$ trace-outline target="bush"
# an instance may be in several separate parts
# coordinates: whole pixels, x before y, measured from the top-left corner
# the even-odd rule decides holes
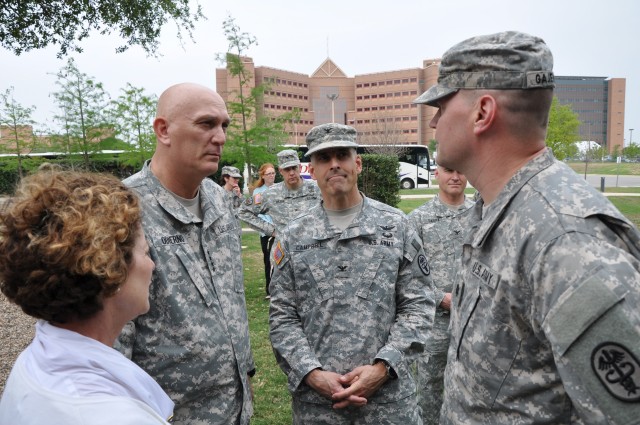
[[[362,172],[358,180],[358,187],[366,196],[396,208],[400,201],[399,191],[400,189],[400,184],[398,179],[399,165],[397,156],[382,155],[374,154],[362,154],[363,168]]]

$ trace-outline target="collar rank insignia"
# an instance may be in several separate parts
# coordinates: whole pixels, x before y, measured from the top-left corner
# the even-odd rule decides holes
[[[624,402],[640,402],[640,363],[633,353],[624,346],[620,344],[612,342],[603,342],[596,347],[592,352],[591,361],[592,368],[601,383],[612,396]]]

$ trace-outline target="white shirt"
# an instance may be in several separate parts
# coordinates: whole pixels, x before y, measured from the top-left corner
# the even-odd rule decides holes
[[[90,425],[114,424],[165,424],[172,414],[174,404],[155,381],[145,372],[117,351],[97,341],[74,332],[53,326],[44,321],[37,321],[35,339],[17,359],[7,382],[0,404],[0,424],[85,424]]]

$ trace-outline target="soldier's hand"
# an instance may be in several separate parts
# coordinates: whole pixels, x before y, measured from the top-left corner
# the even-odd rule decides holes
[[[364,400],[366,405],[366,400],[376,392],[388,379],[386,368],[382,362],[371,365],[366,365],[357,367],[352,371],[340,377],[339,381],[346,388],[338,393],[333,394],[333,400],[338,402],[332,407],[337,408],[342,408],[351,405],[363,405],[353,401],[359,401]]]
[[[440,308],[441,307],[446,310],[450,310],[451,304],[452,294],[450,293],[445,293],[445,295],[443,299],[440,304]]]
[[[332,395],[343,390],[343,386],[340,382],[341,375],[334,372],[324,371],[320,369],[314,369],[305,376],[304,381],[308,385],[322,396],[328,399],[332,399]]]

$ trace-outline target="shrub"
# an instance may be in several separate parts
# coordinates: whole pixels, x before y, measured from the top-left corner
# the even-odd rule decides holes
[[[358,187],[366,196],[396,208],[400,201],[399,191],[400,189],[400,184],[398,179],[399,165],[397,156],[382,155],[376,154],[362,154],[363,168],[362,172],[358,180]]]

